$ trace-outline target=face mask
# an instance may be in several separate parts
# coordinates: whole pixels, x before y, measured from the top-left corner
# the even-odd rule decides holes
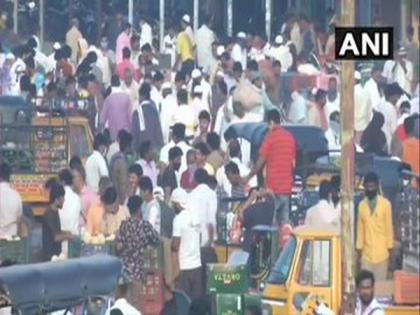
[[[365,191],[365,194],[367,198],[371,200],[375,198],[377,194],[377,191]]]

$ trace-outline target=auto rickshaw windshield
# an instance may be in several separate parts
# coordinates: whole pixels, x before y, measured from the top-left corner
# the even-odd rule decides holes
[[[268,279],[268,283],[275,284],[283,284],[287,281],[292,264],[296,249],[297,245],[297,241],[295,236],[291,236],[285,247],[279,257],[274,266]]]

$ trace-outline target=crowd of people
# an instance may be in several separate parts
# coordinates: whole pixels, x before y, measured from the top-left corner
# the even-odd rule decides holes
[[[340,85],[334,63],[334,32],[324,41],[317,38],[311,22],[304,16],[290,15],[272,42],[240,32],[233,38],[222,42],[209,27],[205,16],[199,29],[194,33],[189,15],[183,15],[178,26],[169,28],[160,48],[166,57],[159,56],[151,26],[142,18],[137,29],[123,20],[119,25],[120,31],[113,43],[105,35],[98,46],[87,42],[80,31],[78,19],[73,19],[64,43],[54,43],[51,55],[44,54],[35,35],[19,47],[0,46],[0,95],[22,95],[30,101],[40,99],[56,108],[59,99],[90,100],[93,110],[87,114],[94,133],[93,150],[83,164],[82,157],[73,156],[67,169],[60,171],[57,178],[48,179],[44,187],[49,197],[49,204],[43,219],[43,259],[47,261],[65,251],[69,240],[77,236],[115,235],[118,252],[123,262],[124,274],[131,283],[131,296],[137,296],[145,276],[143,265],[145,247],[164,243],[177,258],[180,272],[172,284],[194,300],[204,295],[205,265],[216,261],[214,248],[217,228],[217,212],[227,206],[224,197],[244,198],[231,229],[232,239],[242,240],[243,248],[249,251],[251,228],[259,224],[284,226],[290,223],[290,205],[298,145],[293,135],[281,126],[285,122],[319,127],[323,130],[330,150],[340,151]],[[357,151],[383,156],[395,156],[410,165],[413,172],[419,173],[419,114],[418,52],[412,28],[408,28],[406,42],[396,51],[394,59],[373,66],[370,78],[362,84],[361,72],[355,71],[355,144]],[[362,267],[374,271],[377,279],[386,278],[388,256],[393,247],[392,216],[389,202],[378,194],[378,175],[368,174],[365,178],[366,198],[359,206],[357,249],[361,252]],[[9,183],[12,170],[5,162],[0,165],[0,238],[17,234],[17,223],[22,215],[22,200]],[[340,212],[339,202],[340,180],[336,177],[320,184],[320,202],[308,211],[304,224],[339,226]],[[242,138],[225,138],[226,128],[239,123],[266,121],[269,131],[261,146],[257,161],[251,160],[251,144]],[[290,91],[281,88],[282,78],[291,75],[327,77],[326,84],[309,91],[298,89]],[[265,174],[264,181],[257,185],[257,174]],[[321,61],[318,66],[310,62],[314,55]],[[136,308],[140,302],[133,298],[129,300]]]

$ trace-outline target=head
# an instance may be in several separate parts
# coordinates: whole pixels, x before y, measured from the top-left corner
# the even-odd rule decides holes
[[[177,214],[186,209],[188,200],[188,195],[184,189],[180,188],[176,188],[172,193],[171,198],[171,203],[174,210],[176,214]]]
[[[131,37],[130,41],[131,47],[133,51],[139,51],[140,49],[140,36],[139,36],[135,34],[134,33]]]
[[[102,193],[100,198],[106,213],[115,214],[117,213],[119,208],[118,201],[118,196],[115,187],[111,186],[111,187],[106,188],[103,194]]]
[[[129,48],[128,47],[124,47],[122,51],[122,55],[123,59],[128,60],[129,60],[131,56],[131,52]]]
[[[124,32],[129,36],[131,34],[131,30],[132,28],[130,23],[125,23],[123,26],[123,32]]]
[[[106,51],[107,51],[109,47],[109,43],[107,38],[108,37],[104,36],[101,38],[100,45],[101,50]]]
[[[77,18],[73,18],[71,21],[71,26],[77,28],[79,28],[79,20]]]
[[[281,75],[281,64],[279,60],[274,60],[272,63],[272,67],[274,74],[276,77],[280,77]]]
[[[402,89],[401,88],[398,84],[399,83],[392,83],[387,85],[386,85],[384,90],[385,98],[387,101],[393,105],[396,105],[397,102],[403,93]]]
[[[176,73],[174,80],[175,86],[177,90],[180,90],[181,88],[185,83],[185,76],[183,72],[180,71]]]
[[[267,115],[267,122],[269,126],[270,130],[271,129],[275,126],[279,126],[281,121],[280,117],[280,113],[275,109],[271,110],[270,110]]]
[[[143,171],[142,167],[138,164],[133,164],[129,167],[128,172],[128,179],[129,185],[135,187],[139,187],[140,180],[143,175]]]
[[[133,197],[129,197],[127,204],[130,214],[131,217],[140,218],[141,220],[142,216],[142,212],[141,209],[142,203],[142,199],[138,196],[131,196]]]
[[[188,166],[195,165],[196,161],[196,154],[194,150],[192,149],[190,149],[187,153],[186,157],[187,163]]]
[[[147,43],[148,44],[144,44],[141,48],[141,51],[144,63],[151,63],[153,59],[153,53],[151,45]]]
[[[359,297],[361,301],[364,306],[368,306],[372,301],[374,297],[374,292],[375,280],[374,275],[372,272],[365,270],[361,270],[357,276],[356,279],[356,286]]]
[[[175,146],[170,149],[168,154],[169,156],[169,162],[172,166],[175,171],[178,171],[180,168],[181,164],[181,160],[183,153],[181,149],[179,147]]]
[[[141,177],[139,185],[141,197],[145,202],[150,202],[153,198],[153,184],[150,178],[146,176],[142,176],[144,177]]]
[[[5,162],[4,162],[0,164],[0,182],[9,182],[11,175],[11,167]]]
[[[414,115],[407,117],[404,121],[404,129],[407,135],[411,136],[412,137],[417,137],[416,130],[416,122],[418,121],[419,117],[418,115]]]
[[[341,179],[342,178],[338,175],[334,175],[330,180],[331,192],[331,198],[334,204],[336,204],[339,202],[340,198]]]
[[[241,147],[238,139],[236,138],[234,138],[230,140],[228,144],[228,150],[230,158],[237,158],[241,159]]]
[[[78,192],[81,192],[83,188],[85,185],[86,175],[85,171],[83,167],[75,167],[71,169],[71,172],[73,180],[73,185],[74,189]]]
[[[164,77],[162,73],[163,72],[158,71],[157,70],[153,76],[153,84],[160,92],[163,83],[164,81]]]
[[[113,187],[113,183],[111,179],[112,178],[106,177],[108,176],[104,176],[100,178],[98,185],[98,192],[99,196],[102,196],[109,187]]]
[[[373,199],[378,195],[379,183],[379,178],[377,174],[373,172],[370,172],[364,176],[364,184],[365,194],[368,199]]]
[[[196,161],[198,165],[203,165],[206,163],[207,157],[210,153],[210,152],[206,143],[202,142],[199,143],[194,146],[196,154]]]
[[[49,202],[52,209],[55,210],[61,209],[63,207],[64,201],[65,192],[64,188],[60,183],[56,182],[55,182],[50,186],[49,191]]]
[[[150,84],[146,83],[143,83],[139,89],[139,98],[140,102],[146,101],[150,100],[151,87]]]
[[[151,141],[145,141],[140,144],[139,153],[141,158],[148,162],[150,162],[154,160],[155,155]]]
[[[200,133],[207,133],[209,129],[210,123],[210,113],[207,111],[204,110],[199,113],[199,129]]]
[[[206,141],[211,151],[215,151],[220,149],[220,137],[217,133],[213,132],[211,132],[207,134],[207,136]]]
[[[184,124],[181,123],[177,123],[173,125],[172,130],[172,138],[175,143],[178,143],[185,140],[185,132],[186,128]]]
[[[233,75],[236,80],[239,81],[242,76],[243,71],[242,64],[239,62],[235,62],[233,65]]]
[[[324,107],[327,101],[326,96],[327,96],[327,92],[325,90],[319,89],[318,89],[315,95],[315,102],[322,108]]]
[[[108,141],[104,135],[100,133],[101,134],[97,134],[94,139],[94,145],[93,143],[94,149],[94,150],[99,152],[103,155],[105,155],[108,149]]]
[[[64,169],[59,172],[59,179],[60,183],[64,186],[72,186],[73,182],[73,179],[71,171],[68,169]]]
[[[375,130],[380,130],[383,126],[385,121],[384,116],[382,113],[378,112],[374,112],[372,119],[369,125],[369,126]]]
[[[198,168],[195,172],[194,174],[194,178],[197,183],[200,184],[207,184],[209,176],[206,170],[202,169],[203,168]]]
[[[131,151],[132,143],[132,136],[129,132],[124,129],[121,129],[118,133],[117,139],[118,137],[119,148],[120,152],[124,153],[128,153]]]
[[[183,89],[179,89],[177,93],[177,97],[178,105],[183,105],[188,104],[188,94],[187,90]]]
[[[321,200],[325,200],[330,201],[331,197],[331,186],[329,181],[325,180],[323,181],[322,181],[319,187],[319,196]]]
[[[400,115],[400,116],[404,114],[408,114],[409,115],[411,111],[411,105],[409,101],[403,101],[400,105],[400,111],[399,109]]]
[[[233,162],[229,162],[225,167],[225,173],[228,179],[232,186],[237,186],[240,184],[241,180],[240,172],[237,164]]]
[[[383,65],[379,63],[375,63],[372,68],[371,75],[374,80],[378,83],[382,83],[384,82],[384,78],[382,74]]]

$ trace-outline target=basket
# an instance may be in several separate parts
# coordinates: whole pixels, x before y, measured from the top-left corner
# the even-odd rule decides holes
[[[30,259],[29,250],[26,237],[18,240],[0,240],[0,261],[10,260],[15,262],[19,264],[25,264],[30,263]]]

